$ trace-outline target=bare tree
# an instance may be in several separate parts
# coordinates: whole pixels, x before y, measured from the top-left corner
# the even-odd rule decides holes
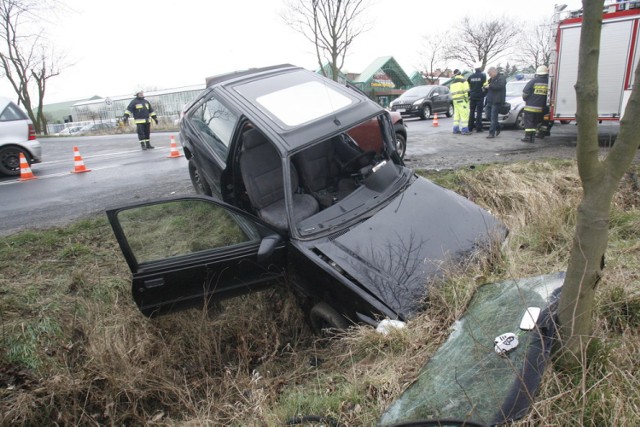
[[[484,70],[486,65],[510,54],[514,45],[514,41],[519,33],[519,25],[506,17],[480,21],[473,20],[468,17],[464,17],[454,30],[447,45],[447,59],[459,61],[471,67],[477,62],[481,62]]]
[[[368,0],[289,0],[286,4],[287,10],[282,16],[286,23],[296,31],[302,34],[314,45],[319,66],[325,76],[327,75],[323,62],[327,62],[330,66],[332,79],[337,81],[339,72],[343,66],[346,55],[355,38],[367,29],[366,24],[361,22],[362,15],[368,4]]]
[[[419,69],[424,70],[426,80],[431,84],[435,83],[440,75],[448,68],[445,50],[446,45],[450,35],[446,32],[444,33],[436,33],[423,36],[423,40],[422,47],[419,53],[422,60]]]
[[[24,107],[34,126],[37,133],[46,132],[46,120],[43,110],[43,105],[47,80],[59,74],[59,69],[57,65],[60,59],[55,56],[53,49],[49,48],[41,30],[36,33],[22,32],[22,27],[28,27],[38,20],[38,13],[46,3],[36,0],[1,0],[0,5],[0,73],[7,78],[17,95],[19,103]],[[35,110],[31,91],[34,85],[37,91],[36,100],[37,106]]]
[[[603,5],[604,0],[583,0],[583,21],[580,38],[578,73],[576,86],[578,135],[577,148],[577,159],[579,175],[582,182],[583,196],[577,210],[576,229],[559,305],[559,318],[561,349],[557,357],[558,366],[566,368],[579,367],[585,358],[592,331],[592,318],[595,292],[603,274],[605,250],[607,246],[610,209],[613,197],[619,186],[621,179],[628,170],[640,144],[640,92],[640,65],[636,68],[633,86],[616,141],[606,157],[601,160],[598,144],[598,68]]]
[[[535,69],[541,65],[549,65],[552,52],[554,48],[553,41],[553,29],[555,26],[548,20],[532,25],[529,29],[522,32],[518,41],[518,48],[515,57],[524,68],[531,68]]]

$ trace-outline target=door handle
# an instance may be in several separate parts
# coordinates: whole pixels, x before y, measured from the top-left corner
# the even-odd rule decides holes
[[[144,281],[144,287],[147,288],[152,288],[162,286],[164,285],[164,280],[162,277],[158,278],[147,280]]]

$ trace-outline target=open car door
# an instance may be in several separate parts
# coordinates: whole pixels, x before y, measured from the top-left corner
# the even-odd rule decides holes
[[[148,317],[194,307],[204,307],[211,302],[271,286],[281,281],[284,276],[286,246],[282,237],[254,218],[233,207],[213,198],[201,196],[191,196],[129,205],[107,210],[107,215],[121,249],[133,275],[132,284],[133,297],[141,312]]]

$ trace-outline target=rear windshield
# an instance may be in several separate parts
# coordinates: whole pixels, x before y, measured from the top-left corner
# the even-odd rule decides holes
[[[6,121],[27,120],[28,118],[24,112],[13,102],[9,102],[5,109],[0,113],[0,121],[4,122]]]

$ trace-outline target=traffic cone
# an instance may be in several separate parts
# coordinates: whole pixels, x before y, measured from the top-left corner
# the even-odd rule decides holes
[[[173,135],[171,135],[170,138],[170,154],[167,158],[177,158],[183,156],[179,151]]]
[[[438,117],[437,113],[434,113],[434,116],[432,124],[433,127],[437,127],[439,126]]]
[[[34,179],[38,178],[33,174],[29,165],[23,152],[19,152],[20,172],[20,176],[18,180],[21,181],[25,181]]]
[[[79,152],[78,146],[74,146],[74,170],[70,172],[73,173],[79,173],[88,172],[92,170],[86,168],[84,164],[83,160]]]

